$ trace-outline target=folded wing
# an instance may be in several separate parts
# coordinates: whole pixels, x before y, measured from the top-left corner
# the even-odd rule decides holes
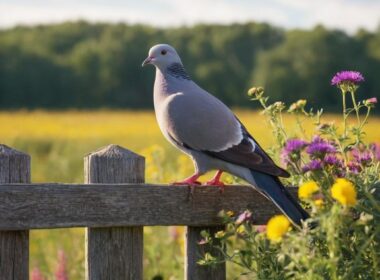
[[[187,149],[201,151],[212,157],[255,170],[274,176],[289,177],[289,174],[283,169],[277,166],[254,139],[234,114],[220,101],[207,93],[203,93],[195,96],[180,94],[171,100],[168,108],[169,116],[168,123],[165,125],[167,133],[173,141]]]

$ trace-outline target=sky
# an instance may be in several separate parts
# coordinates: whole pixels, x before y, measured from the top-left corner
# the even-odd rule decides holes
[[[271,23],[286,28],[299,28],[308,29],[320,23],[331,28],[344,30],[349,33],[353,33],[359,28],[364,28],[373,31],[380,25],[380,0],[249,0],[189,0],[185,1],[179,0],[0,0],[0,28],[6,28],[21,24],[26,25],[33,25],[43,23],[54,23],[63,21],[84,19],[93,22],[111,22],[144,23],[162,27],[186,25],[192,25],[198,23],[224,23],[255,21]]]

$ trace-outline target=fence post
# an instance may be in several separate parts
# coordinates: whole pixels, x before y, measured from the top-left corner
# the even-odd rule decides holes
[[[29,230],[24,230],[22,231],[0,231],[0,279],[4,280],[18,279],[29,280]],[[26,154],[13,149],[4,145],[0,144],[0,184],[19,183],[30,183],[30,156]]]
[[[143,226],[137,227],[88,228],[87,227],[86,238],[86,279],[92,280],[115,279],[142,280],[143,267]],[[143,183],[145,170],[145,158],[121,147],[116,145],[110,145],[85,157],[85,183]]]
[[[215,249],[209,247],[209,245],[199,245],[198,243],[202,238],[201,231],[205,230],[209,232],[213,237],[216,232],[225,229],[225,226],[196,227],[195,227],[188,226],[186,232],[185,275],[185,280],[211,280],[209,279],[226,280],[226,266],[224,262],[214,267],[206,266],[201,266],[197,264],[197,263],[204,254],[205,252],[209,252],[212,256],[221,256],[221,252]]]

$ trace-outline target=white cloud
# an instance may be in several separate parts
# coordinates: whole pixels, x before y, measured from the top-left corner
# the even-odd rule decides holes
[[[298,0],[277,0],[277,2],[289,8],[296,10],[299,16],[302,17],[303,27],[311,27],[319,23],[332,28],[337,28],[345,30],[351,33],[362,27],[372,30],[376,29],[380,22],[380,1],[371,1],[365,0],[361,1],[357,0],[320,0],[316,1]]]
[[[234,1],[195,0],[189,1],[161,0],[161,1],[172,7],[175,12],[170,14],[170,17],[166,19],[167,22],[171,22],[191,24],[195,22],[219,23],[242,22],[250,21],[254,20],[259,21],[270,21],[276,24],[280,24],[288,18],[284,11],[280,11],[271,5],[263,4],[259,1],[241,1],[238,3]]]
[[[69,0],[34,0],[30,1],[24,0],[0,0],[0,26],[5,27],[21,24],[31,24],[57,22],[68,20],[86,19],[92,21],[106,21],[115,22],[122,21],[134,23],[141,22],[161,26],[188,25],[200,22],[207,23],[222,23],[256,21],[264,21],[285,27],[295,27],[308,28],[320,23],[333,28],[340,28],[350,32],[354,31],[359,27],[365,27],[372,30],[376,28],[380,19],[380,1],[338,0],[321,0],[317,1],[305,0],[269,0],[265,1],[253,0],[194,0],[190,1],[170,0],[147,0],[143,1],[123,0],[83,0],[79,1]]]

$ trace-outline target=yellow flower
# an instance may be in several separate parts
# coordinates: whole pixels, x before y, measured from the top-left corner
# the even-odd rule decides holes
[[[298,190],[298,195],[300,199],[309,199],[313,193],[314,193],[320,190],[316,182],[312,181],[308,181],[301,185]]]
[[[225,235],[226,234],[225,231],[222,230],[215,233],[215,238],[223,238]]]
[[[314,202],[316,207],[321,208],[323,206],[324,202],[322,199],[316,199]]]
[[[289,231],[290,227],[290,222],[286,216],[282,215],[276,215],[270,219],[267,225],[267,229],[266,234],[267,234],[267,238],[272,241],[277,242],[281,241],[283,235],[287,233]]]
[[[236,230],[237,233],[242,234],[245,232],[245,226],[244,225],[240,225]]]
[[[229,218],[230,217],[234,216],[234,212],[232,211],[227,211],[226,214]]]
[[[332,197],[343,205],[346,206],[353,206],[355,205],[357,200],[356,197],[356,191],[354,185],[349,181],[346,179],[340,178],[336,180],[331,189],[331,193]]]

